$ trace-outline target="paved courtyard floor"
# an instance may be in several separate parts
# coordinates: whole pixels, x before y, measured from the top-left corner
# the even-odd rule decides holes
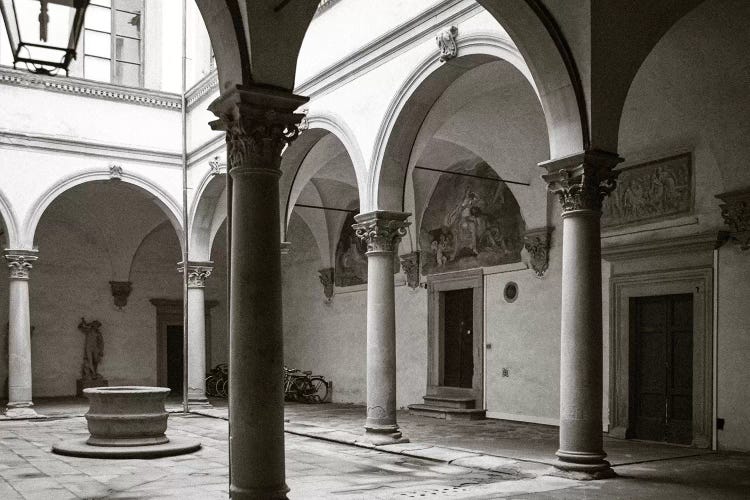
[[[359,442],[365,409],[352,405],[295,405],[287,405],[287,479],[291,499],[509,498],[530,499],[746,499],[750,498],[750,454],[706,453],[690,448],[606,439],[606,447],[619,478],[600,481],[577,481],[556,476],[548,463],[554,451],[557,436],[555,428],[499,421],[451,422],[399,414],[401,424],[412,443],[374,449]],[[57,441],[87,436],[84,400],[38,402],[37,408],[47,419],[0,421],[0,499],[141,498],[213,499],[227,497],[227,432],[226,409],[219,406],[202,414],[171,414],[168,434],[200,440],[203,446],[197,453],[176,457],[147,460],[103,460],[58,456],[49,451]]]

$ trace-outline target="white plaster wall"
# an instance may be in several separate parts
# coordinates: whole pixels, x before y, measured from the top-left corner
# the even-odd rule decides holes
[[[293,248],[289,255],[282,257],[285,348],[285,361],[287,365],[320,373],[333,382],[333,398],[334,402],[366,403],[366,287],[348,287],[338,289],[331,302],[327,304],[318,276],[318,269],[322,268],[314,239],[306,225],[295,215],[290,226],[289,237]],[[421,403],[426,387],[427,349],[427,310],[426,291],[422,289],[413,290],[403,285],[395,287],[397,343],[397,404],[400,408],[413,403]]]
[[[486,387],[487,411],[490,416],[509,419],[536,421],[541,423],[556,424],[559,417],[559,390],[561,257],[562,229],[560,223],[552,234],[549,268],[543,278],[537,278],[533,271],[526,269],[485,276],[485,344],[492,343],[491,349],[486,349]],[[519,292],[517,299],[510,304],[503,299],[504,286],[511,281],[517,283]],[[502,368],[508,368],[509,377],[502,377]]]
[[[124,101],[115,101],[8,85],[1,85],[0,90],[0,132],[9,131],[37,136],[79,140],[91,143],[139,148],[157,151],[179,153],[181,149],[181,118],[178,110],[130,104]]]
[[[32,271],[30,298],[32,325],[36,326],[32,341],[33,397],[74,395],[77,381],[80,376],[84,337],[76,327],[82,316],[88,321],[96,319],[102,323],[105,355],[99,369],[111,385],[156,385],[156,309],[148,302],[151,297],[179,299],[181,294],[180,277],[174,267],[180,256],[179,245],[173,228],[166,222],[147,237],[135,257],[131,278],[133,289],[126,306],[120,311],[114,306],[109,284],[109,266],[102,248],[92,245],[89,228],[83,228],[61,214],[43,219],[39,234],[40,258]]]
[[[748,361],[750,357],[750,315],[748,311],[748,297],[750,297],[750,268],[747,251],[743,252],[735,245],[726,245],[719,251],[719,281],[718,292],[719,302],[717,339],[718,343],[718,400],[717,417],[725,419],[724,430],[718,431],[719,449],[750,451],[750,386],[750,367]]]
[[[219,303],[211,309],[210,342],[210,357],[207,361],[207,368],[210,369],[220,363],[227,363],[229,354],[228,331],[227,282],[226,237],[226,223],[217,233],[211,253],[211,260],[214,264],[212,274],[206,281],[205,296],[206,300],[214,300]]]

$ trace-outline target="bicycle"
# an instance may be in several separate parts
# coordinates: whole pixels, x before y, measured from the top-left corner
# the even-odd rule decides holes
[[[289,368],[284,366],[284,397],[286,401],[293,401],[309,403],[321,403],[326,402],[328,395],[329,385],[323,376],[317,375],[312,375],[312,371],[303,371],[293,368]]]
[[[221,363],[211,370],[205,379],[206,391],[207,396],[223,398],[228,397],[228,367],[226,363]]]

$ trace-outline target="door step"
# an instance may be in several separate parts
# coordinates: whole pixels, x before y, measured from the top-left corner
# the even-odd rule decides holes
[[[420,415],[424,417],[439,418],[447,420],[485,420],[487,411],[474,408],[474,399],[464,398],[452,398],[441,396],[424,396],[425,404],[417,404],[409,405],[409,412],[413,415]]]

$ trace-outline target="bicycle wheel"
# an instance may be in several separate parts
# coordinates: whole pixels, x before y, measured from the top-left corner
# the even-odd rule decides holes
[[[220,392],[220,397],[224,398],[228,398],[229,390],[229,381],[227,377],[226,379],[225,379],[221,381]]]
[[[205,386],[206,394],[207,396],[216,397],[217,395],[215,391],[215,376],[213,375],[209,375],[209,376],[205,378]]]
[[[328,396],[328,385],[323,377],[312,377],[309,381],[309,386],[307,390],[306,397],[307,400],[313,403],[322,403],[326,401]]]
[[[298,401],[300,402],[305,401],[305,395],[308,388],[308,381],[306,377],[300,376],[301,377],[296,377],[292,380],[291,395],[293,401]]]

